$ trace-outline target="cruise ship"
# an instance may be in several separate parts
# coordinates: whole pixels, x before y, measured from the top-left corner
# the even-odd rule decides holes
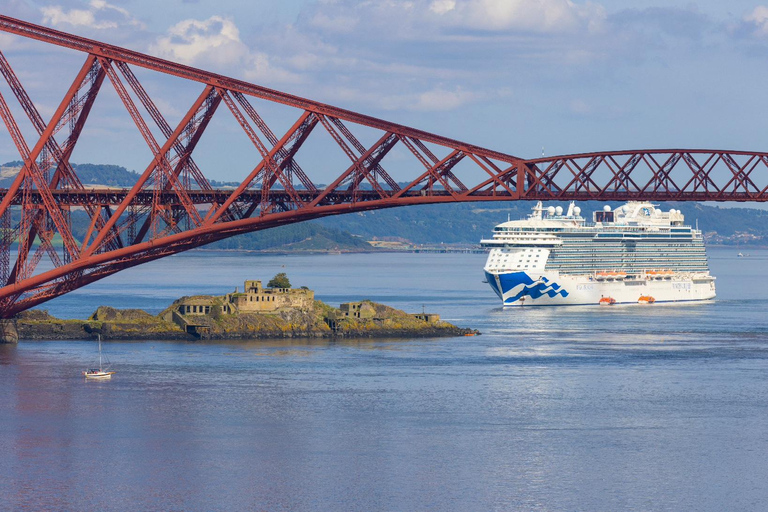
[[[487,281],[506,306],[647,304],[651,303],[707,300],[715,297],[715,277],[710,275],[701,231],[684,224],[684,216],[677,210],[663,211],[651,203],[634,201],[612,210],[609,205],[593,213],[592,222],[586,222],[579,207],[572,202],[565,213],[561,206],[544,207],[540,201],[527,219],[504,222],[495,227],[492,239],[481,240],[482,246],[491,249],[484,269]]]

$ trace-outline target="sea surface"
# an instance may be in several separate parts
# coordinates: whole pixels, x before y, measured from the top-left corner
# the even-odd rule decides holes
[[[64,318],[86,318],[100,304],[158,312],[180,295],[230,293],[246,279],[266,279],[285,271],[295,286],[306,285],[331,304],[368,298],[413,312],[431,311],[456,324],[481,330],[482,336],[441,339],[223,342],[108,342],[103,348],[118,373],[110,382],[86,382],[79,373],[97,359],[95,342],[28,342],[0,347],[0,510],[532,511],[767,510],[768,494],[768,251],[756,250],[739,259],[735,248],[708,249],[719,298],[707,304],[503,309],[488,285],[482,282],[483,254],[366,254],[307,256],[277,256],[197,251],[153,262],[121,273],[42,306]]]

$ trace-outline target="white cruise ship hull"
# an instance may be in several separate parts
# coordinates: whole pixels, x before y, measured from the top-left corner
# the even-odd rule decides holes
[[[652,298],[651,302],[676,302],[709,300],[715,297],[714,277],[707,275],[678,274],[661,276],[638,276],[625,279],[603,279],[590,275],[562,275],[556,272],[536,272],[533,276],[524,271],[498,272],[485,271],[487,281],[506,306],[599,305],[602,299],[613,299],[616,304],[638,304]]]

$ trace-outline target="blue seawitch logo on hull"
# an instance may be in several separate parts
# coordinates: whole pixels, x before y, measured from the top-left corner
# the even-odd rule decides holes
[[[487,280],[497,294],[505,304],[515,302],[526,296],[536,299],[546,295],[552,298],[559,295],[565,298],[570,294],[557,283],[549,281],[546,277],[541,277],[539,281],[534,281],[526,272],[517,272],[497,275],[486,273]]]

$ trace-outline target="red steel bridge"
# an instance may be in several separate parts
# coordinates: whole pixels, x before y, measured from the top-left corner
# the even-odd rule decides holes
[[[620,151],[559,156],[528,160],[227,77],[0,15],[0,31],[83,53],[84,62],[49,120],[45,121],[0,48],[0,70],[7,85],[5,97],[0,92],[0,116],[24,164],[12,184],[0,194],[0,318],[9,318],[17,313],[129,267],[243,233],[331,215],[408,205],[476,201],[549,200],[765,201],[768,197],[768,153],[687,149]],[[131,189],[86,188],[69,162],[100,92],[111,86],[152,154],[143,173]],[[215,114],[233,117],[254,147],[253,167],[236,188],[214,189],[192,156]],[[137,68],[176,77],[199,86],[199,94],[175,126],[171,126],[133,71]],[[342,151],[349,163],[342,165],[331,183],[320,186],[300,164],[303,146],[321,135],[328,150]],[[293,113],[289,130],[276,133],[260,116],[257,106],[279,103]],[[87,233],[77,238],[72,231],[71,213],[78,209],[89,217]],[[407,182],[394,180],[384,166],[409,172]],[[364,144],[354,131],[376,132],[375,142]],[[26,137],[8,102],[15,98],[15,110],[23,112]],[[386,159],[396,147],[411,159]]]

